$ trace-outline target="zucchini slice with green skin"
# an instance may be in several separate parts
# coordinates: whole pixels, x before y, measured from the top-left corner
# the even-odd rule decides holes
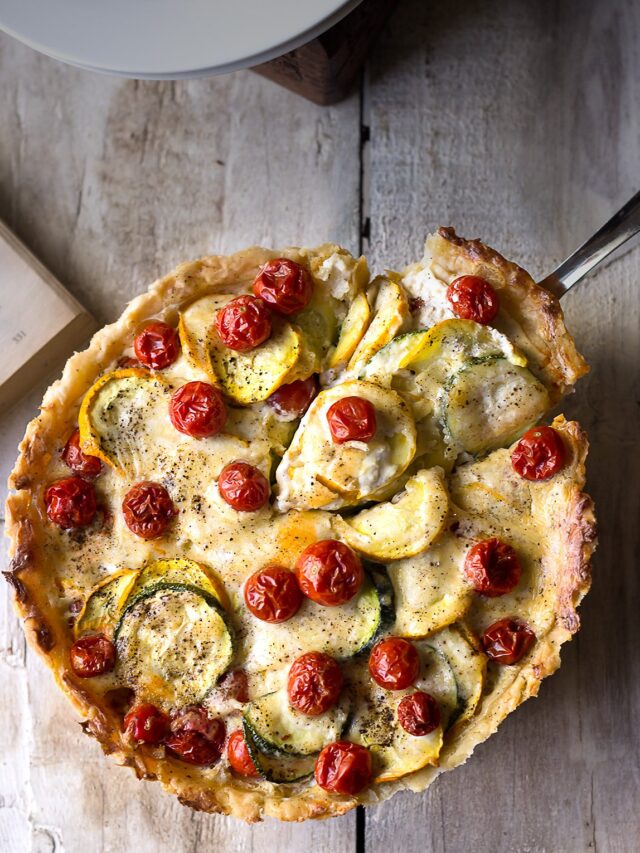
[[[121,616],[115,632],[117,656],[116,673],[127,684],[134,689],[138,698],[165,709],[200,702],[232,663],[234,648],[231,631],[215,598],[201,589],[184,584],[157,584],[146,589],[127,606]]]
[[[327,744],[339,740],[347,723],[351,702],[345,691],[336,705],[328,711],[318,716],[308,716],[291,707],[288,700],[286,688],[265,695],[254,700],[247,705],[244,714],[244,722],[254,743],[260,751],[268,755],[281,755],[307,756],[316,754]]]
[[[376,572],[374,581],[366,575],[359,593],[344,605],[328,608],[306,599],[296,615],[283,624],[276,624],[256,621],[250,626],[251,636],[247,641],[251,648],[251,656],[246,665],[249,671],[260,671],[291,662],[300,655],[308,651],[322,651],[339,660],[347,660],[370,649],[381,631],[393,621],[393,590],[386,576]]]
[[[78,637],[91,632],[96,632],[111,635],[139,574],[137,570],[125,569],[117,572],[96,586],[87,599],[74,625],[74,635]]]
[[[281,784],[290,784],[305,780],[313,774],[316,761],[316,755],[308,756],[282,756],[275,754],[268,755],[261,751],[257,745],[250,726],[243,720],[243,733],[249,754],[259,774],[268,781]]]
[[[425,645],[444,657],[455,679],[457,695],[457,704],[448,721],[448,726],[465,721],[474,715],[483,691],[486,673],[486,657],[479,647],[477,641],[463,623],[452,626],[433,635],[419,645]]]
[[[222,581],[206,566],[189,559],[174,558],[163,560],[157,560],[147,564],[140,572],[130,592],[130,602],[144,591],[159,584],[170,585],[185,585],[199,589],[215,598],[222,608],[228,609],[228,600]]]
[[[543,384],[527,369],[502,358],[474,359],[453,375],[444,388],[442,404],[443,427],[448,440],[461,451],[479,455],[509,444],[536,422],[550,407],[549,395]]]

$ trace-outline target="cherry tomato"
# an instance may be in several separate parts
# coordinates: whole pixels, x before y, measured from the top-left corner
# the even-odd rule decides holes
[[[360,588],[363,578],[362,564],[350,547],[336,540],[329,539],[316,542],[306,548],[297,560],[296,571],[298,582],[303,594],[315,602],[325,606],[336,606],[344,604],[356,595]]]
[[[460,318],[472,320],[485,325],[490,323],[497,315],[500,303],[498,295],[490,283],[478,276],[464,275],[454,280],[447,289],[447,298],[455,315]]]
[[[298,380],[281,386],[268,398],[267,402],[282,419],[289,420],[294,420],[302,417],[309,407],[318,392],[318,380],[315,374],[304,380]]]
[[[180,352],[180,346],[179,337],[176,329],[161,321],[154,321],[146,326],[134,339],[134,348],[135,354],[140,363],[146,367],[158,370],[166,368],[176,360]]]
[[[435,698],[426,692],[418,691],[403,698],[399,704],[397,711],[398,720],[403,729],[413,736],[425,736],[437,729],[441,721],[441,714],[439,705]]]
[[[333,657],[321,652],[309,652],[296,659],[291,667],[289,672],[287,686],[289,701],[292,706],[299,711],[309,716],[318,716],[324,713],[337,702],[343,683],[343,676],[340,667]]]
[[[511,460],[514,470],[522,477],[531,481],[535,481],[547,479],[556,474],[564,466],[566,455],[565,446],[558,432],[549,426],[539,426],[526,431],[511,453]]]
[[[80,449],[79,438],[79,430],[76,428],[69,438],[61,454],[62,459],[67,466],[75,473],[89,479],[93,479],[101,473],[102,467],[102,463],[99,458],[86,454]]]
[[[155,539],[162,536],[173,517],[177,515],[177,511],[167,491],[162,485],[147,481],[143,481],[133,486],[126,494],[122,504],[122,508],[126,524],[133,533],[142,538],[148,540]]]
[[[323,748],[317,760],[315,768],[315,780],[320,787],[327,791],[340,794],[355,796],[368,785],[372,777],[372,760],[368,749],[360,745],[345,741],[339,741],[330,744]]]
[[[277,566],[269,566],[254,573],[248,580],[245,586],[244,594],[246,605],[252,614],[263,621],[274,623],[284,622],[292,617],[299,609],[302,602],[302,594],[295,574],[287,569]]]
[[[412,643],[404,639],[396,637],[389,637],[378,642],[371,651],[369,662],[369,671],[371,676],[378,685],[389,690],[400,690],[405,689],[415,682],[419,674],[420,668],[420,660],[418,652]]]
[[[268,308],[263,300],[250,295],[244,295],[231,300],[225,307],[218,311],[216,318],[216,328],[223,343],[231,349],[241,352],[249,351],[260,345],[271,336],[271,319]]]
[[[268,481],[259,469],[243,461],[235,461],[225,466],[220,474],[218,481],[218,488],[221,496],[234,510],[250,512],[257,511],[268,502],[270,494],[270,486]]]
[[[227,747],[227,754],[230,765],[234,771],[240,775],[254,778],[260,775],[250,755],[242,730],[238,729],[232,733],[229,739]]]
[[[47,516],[51,522],[64,529],[69,529],[86,526],[92,522],[96,512],[97,504],[94,486],[77,475],[56,481],[49,486],[45,493],[45,503]]]
[[[267,303],[271,309],[283,315],[287,316],[300,312],[308,305],[313,293],[313,283],[310,275],[306,269],[295,262],[285,258],[279,258],[268,262],[264,265],[253,283],[253,292]]]
[[[187,706],[174,714],[171,719],[170,726],[170,733],[164,739],[165,745],[183,761],[197,766],[211,766],[219,760],[222,754],[226,737],[226,728],[222,719],[209,717],[206,709],[201,706]]]
[[[76,640],[70,648],[70,659],[71,667],[76,676],[83,678],[95,677],[112,671],[115,665],[116,655],[115,645],[103,635],[89,635]]]
[[[220,688],[226,696],[244,704],[249,701],[248,678],[245,670],[238,668],[225,674],[219,685]]]
[[[342,444],[348,441],[370,442],[376,433],[377,426],[376,411],[371,402],[358,396],[347,396],[337,401],[329,407],[326,415],[333,442],[337,444]]]
[[[138,369],[143,369],[144,367],[138,360],[132,357],[123,356],[118,359],[117,363],[117,367],[124,369],[129,369],[133,368]]]
[[[482,637],[482,644],[485,652],[491,660],[499,664],[510,665],[517,663],[530,649],[536,640],[536,636],[532,629],[523,622],[515,618],[504,618],[492,624],[484,633]]]
[[[521,565],[516,552],[511,546],[497,538],[491,538],[477,543],[468,552],[465,559],[464,570],[466,576],[476,591],[488,597],[495,597],[503,595],[513,590],[519,582],[521,574]]]
[[[169,728],[169,720],[166,714],[152,704],[144,703],[131,709],[124,719],[124,727],[126,732],[130,734],[133,740],[139,743],[156,744],[160,743],[168,732]]]
[[[185,384],[176,390],[172,395],[169,407],[169,413],[172,424],[179,431],[187,435],[197,438],[204,438],[218,434],[224,426],[227,416],[226,406],[219,390],[212,385],[201,381],[194,381]]]

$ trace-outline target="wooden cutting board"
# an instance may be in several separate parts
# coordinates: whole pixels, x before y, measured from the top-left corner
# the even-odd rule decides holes
[[[71,354],[96,328],[95,321],[48,270],[34,256],[0,220],[0,351],[3,357],[0,361],[0,408],[8,407],[26,393],[38,379],[45,375],[60,361]]]

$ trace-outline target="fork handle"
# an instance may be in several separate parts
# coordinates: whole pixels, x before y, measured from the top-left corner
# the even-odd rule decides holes
[[[539,283],[558,297],[561,297],[607,257],[612,252],[640,231],[640,192],[638,192],[591,237],[558,266],[556,270]]]

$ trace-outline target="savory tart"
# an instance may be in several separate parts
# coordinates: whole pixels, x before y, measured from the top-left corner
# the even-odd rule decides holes
[[[539,424],[587,368],[564,324],[558,301],[495,251],[444,228],[428,239],[422,261],[371,280],[366,262],[333,245],[276,252],[257,248],[182,265],[131,303],[119,320],[96,334],[89,348],[71,358],[27,430],[10,483],[8,532],[13,544],[9,578],[29,637],[103,749],[144,779],[158,779],[186,805],[255,821],[268,814],[288,821],[326,817],[386,798],[403,787],[421,791],[441,772],[460,764],[559,664],[559,648],[579,627],[576,608],[589,586],[589,560],[595,541],[592,502],[583,492],[587,439],[578,425],[557,416],[549,426]]]

